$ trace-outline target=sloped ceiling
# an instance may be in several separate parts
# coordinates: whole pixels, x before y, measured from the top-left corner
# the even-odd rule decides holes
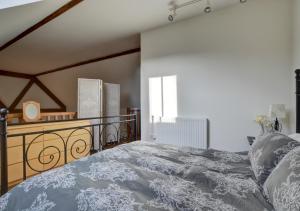
[[[0,52],[0,69],[2,69],[33,74],[39,73],[50,69],[80,61],[138,47],[140,46],[139,34],[144,31],[168,24],[170,24],[167,19],[168,13],[168,4],[170,0],[86,0],[73,8],[14,44],[6,49]],[[68,2],[68,0],[47,0],[40,2],[8,9],[0,10],[0,45],[3,44]],[[179,21],[203,13],[206,0],[202,2],[188,7],[179,11],[175,21]],[[239,0],[211,0],[211,4],[213,8],[218,9],[232,4],[239,3]],[[186,0],[177,0],[182,4]]]

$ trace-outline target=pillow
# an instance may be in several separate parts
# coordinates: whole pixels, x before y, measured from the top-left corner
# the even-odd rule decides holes
[[[281,161],[269,176],[264,185],[264,192],[269,201],[274,207],[276,211],[300,211],[300,147],[298,147],[288,153]]]
[[[263,185],[265,181],[272,171],[283,157],[290,151],[296,147],[300,146],[300,142],[298,142],[282,134],[278,133],[274,133],[261,137],[254,143],[249,152],[249,157],[253,171],[259,185]]]
[[[293,134],[289,135],[289,137],[299,142],[300,142],[300,134],[298,133]]]

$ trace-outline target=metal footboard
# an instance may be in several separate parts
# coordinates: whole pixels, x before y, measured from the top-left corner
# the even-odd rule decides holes
[[[63,165],[80,158],[97,152],[102,150],[103,145],[106,141],[111,142],[118,143],[121,141],[131,142],[137,140],[137,114],[112,116],[65,120],[61,120],[33,123],[15,124],[9,125],[11,126],[31,124],[48,124],[60,122],[73,122],[86,120],[89,124],[72,127],[48,130],[20,133],[9,134],[8,131],[7,121],[8,109],[0,109],[0,148],[1,182],[1,196],[8,191],[8,144],[9,138],[13,138],[17,137],[22,139],[22,152],[23,158],[22,162],[23,174],[23,181],[28,178],[27,171],[35,172],[37,174],[58,167],[60,163]],[[31,164],[30,152],[38,141],[45,136],[51,136],[53,140],[55,139],[56,144],[51,144],[51,140],[44,145],[38,153],[35,162],[43,166],[42,170]],[[75,133],[84,132],[88,140],[83,140],[83,138],[79,136],[75,136]],[[28,144],[25,139],[30,136],[31,140]],[[69,135],[65,136],[60,135],[62,131]],[[45,154],[47,154],[47,160],[45,160]],[[62,147],[57,147],[58,143]]]

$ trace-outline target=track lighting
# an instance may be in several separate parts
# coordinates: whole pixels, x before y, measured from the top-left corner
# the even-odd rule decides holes
[[[169,8],[170,14],[168,17],[168,19],[171,23],[172,22],[175,20],[176,12],[177,10],[187,6],[195,4],[204,0],[191,0],[184,3],[178,4],[176,0],[172,0],[169,4],[170,10]],[[210,3],[211,0],[206,0],[206,5],[204,9],[204,12],[206,13],[210,13],[214,10],[213,9]],[[246,0],[239,0],[241,4],[242,3],[246,3],[248,1]]]
[[[176,14],[177,16],[176,12],[178,9],[194,4],[199,2],[203,0],[192,0],[181,4],[177,4],[176,0],[172,0],[169,4],[170,9],[168,10],[172,13],[168,16],[168,20],[171,22],[174,21]]]

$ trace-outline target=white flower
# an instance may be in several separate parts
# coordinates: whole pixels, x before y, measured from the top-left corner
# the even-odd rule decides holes
[[[0,198],[0,211],[2,211],[6,209],[8,202],[9,196],[10,198],[11,193],[6,193],[5,195]]]
[[[214,198],[212,194],[203,192],[201,189],[196,186],[196,184],[190,181],[187,181],[177,177],[169,176],[168,178],[160,179],[156,179],[150,182],[150,188],[152,188],[155,193],[156,197],[154,200],[148,202],[148,204],[154,207],[161,208],[169,210],[204,210],[227,211],[232,211],[236,209],[230,205],[225,203],[219,198]]]
[[[286,182],[282,183],[279,187],[275,187],[275,189],[273,195],[273,204],[276,210],[280,210],[299,211],[300,209],[300,186],[299,175],[296,175],[293,171],[288,177]],[[292,182],[291,181],[292,176],[293,177],[297,177],[296,181]]]
[[[258,115],[255,120],[256,122],[260,124],[264,124],[267,118],[267,116],[263,115]]]
[[[40,194],[39,194],[30,207],[31,208],[24,209],[21,211],[49,211],[57,205],[55,203],[48,200],[47,198],[47,194],[44,192]]]
[[[228,170],[233,168],[232,166],[221,162],[214,161],[204,157],[200,156],[183,156],[179,157],[179,160],[189,165],[197,166],[201,166],[204,169],[208,169],[215,170],[223,172],[223,171]]]
[[[131,195],[133,194],[130,191],[122,190],[119,186],[115,184],[111,184],[108,188],[104,189],[99,189],[89,188],[85,190],[81,190],[81,192],[76,197],[78,209],[80,211],[94,211],[103,210],[134,211],[134,205],[138,205],[136,204],[134,199]]]
[[[244,177],[243,179],[243,175],[237,174],[226,175],[211,171],[207,171],[203,173],[209,178],[212,179],[217,184],[215,188],[214,187],[214,192],[220,195],[225,195],[229,193],[229,194],[233,195],[238,198],[243,197],[241,198],[245,198],[247,197],[246,193],[251,193],[260,192],[258,185],[250,178],[245,179]]]
[[[69,165],[64,166],[64,167],[45,172],[40,175],[34,177],[20,184],[19,187],[23,187],[25,192],[29,191],[33,188],[42,188],[47,189],[51,186],[53,189],[62,188],[69,188],[75,186],[76,182],[75,181],[75,175],[72,170],[73,167]]]
[[[137,163],[142,167],[152,171],[157,171],[161,173],[168,174],[168,175],[173,174],[179,173],[184,167],[184,165],[169,161],[169,160],[157,157],[151,157],[146,156],[137,159]]]
[[[126,181],[137,180],[138,178],[137,174],[130,168],[125,165],[125,164],[112,160],[110,161],[104,162],[100,162],[92,163],[89,168],[90,170],[87,172],[81,172],[80,175],[84,177],[86,177],[94,181],[109,180],[114,182],[117,181]]]

